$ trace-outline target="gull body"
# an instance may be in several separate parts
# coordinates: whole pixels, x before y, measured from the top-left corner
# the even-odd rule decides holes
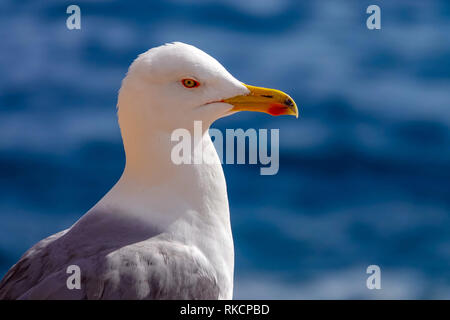
[[[273,114],[297,114],[295,103],[285,94],[276,90],[247,86],[232,77],[219,62],[199,49],[183,43],[173,43],[152,49],[142,54],[132,63],[120,89],[118,100],[118,115],[126,157],[126,164],[122,176],[113,188],[90,210],[71,227],[39,242],[26,252],[4,277],[0,284],[0,299],[231,299],[233,294],[234,250],[225,177],[218,156],[208,133],[208,128],[216,119],[241,110],[261,111]],[[179,127],[193,132],[193,121],[203,121],[202,139],[193,142],[192,152],[201,145],[203,156],[209,160],[200,164],[176,164],[170,159],[174,144],[170,134]],[[74,265],[80,268],[81,288],[69,289],[67,268]]]

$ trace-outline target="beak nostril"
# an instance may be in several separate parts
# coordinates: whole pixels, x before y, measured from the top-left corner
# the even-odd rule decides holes
[[[269,98],[273,98],[273,95],[261,95],[261,97]]]

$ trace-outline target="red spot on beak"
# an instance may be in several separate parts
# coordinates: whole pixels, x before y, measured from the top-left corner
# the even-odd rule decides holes
[[[273,116],[278,116],[286,113],[286,109],[289,108],[285,105],[275,103],[271,104],[267,112]]]

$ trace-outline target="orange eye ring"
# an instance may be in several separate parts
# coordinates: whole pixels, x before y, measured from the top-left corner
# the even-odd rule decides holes
[[[193,79],[189,79],[190,78],[186,79],[182,79],[181,81],[184,87],[189,88],[195,88],[201,85],[200,84],[198,81],[197,81]]]

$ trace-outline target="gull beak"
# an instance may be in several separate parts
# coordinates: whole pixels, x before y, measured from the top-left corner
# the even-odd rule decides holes
[[[286,115],[292,115],[298,117],[298,110],[295,102],[290,96],[283,92],[278,90],[258,87],[243,84],[250,92],[245,95],[241,95],[226,99],[223,100],[223,102],[233,105],[232,112],[243,111],[254,111],[267,113],[273,116]]]

